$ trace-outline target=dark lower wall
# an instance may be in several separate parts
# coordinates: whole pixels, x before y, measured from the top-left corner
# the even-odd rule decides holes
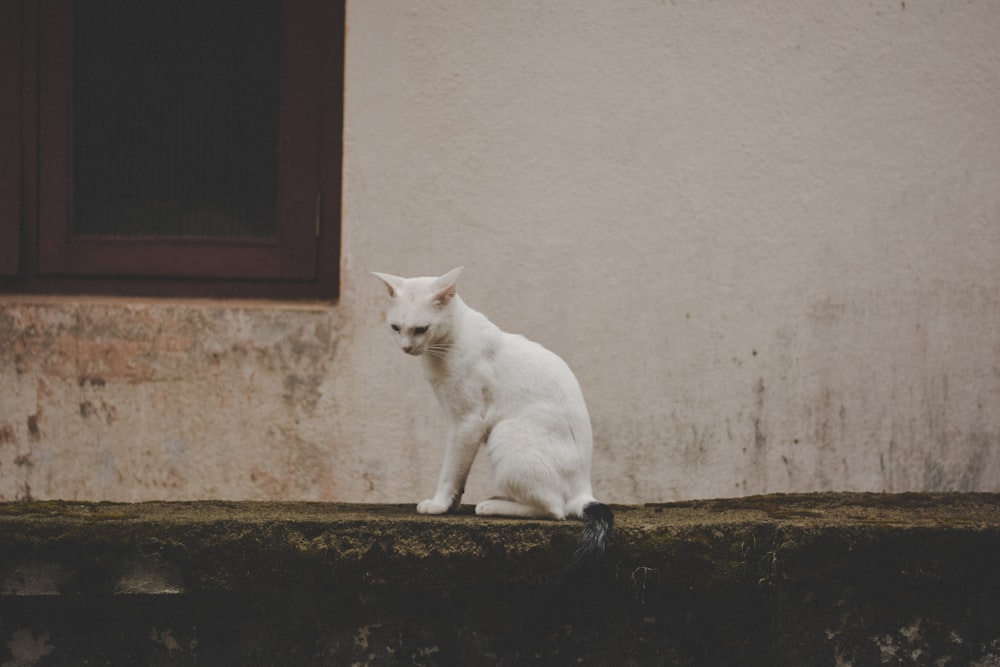
[[[217,503],[98,504],[38,503],[0,505],[0,664],[37,665],[532,665],[882,665],[1000,665],[1000,495],[826,495],[772,496],[639,507],[617,507],[613,543],[599,567],[541,608],[539,602],[577,544],[580,523],[485,519],[464,512],[448,517],[418,517],[410,507],[311,504]]]

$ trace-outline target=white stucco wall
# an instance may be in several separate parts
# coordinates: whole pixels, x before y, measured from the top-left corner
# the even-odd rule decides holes
[[[462,297],[502,327],[529,336],[561,354],[576,371],[588,400],[595,431],[595,492],[603,500],[628,503],[769,492],[836,490],[1000,490],[1000,13],[993,2],[656,2],[649,0],[507,3],[490,0],[357,0],[348,5],[341,299],[335,304],[291,308],[266,304],[18,301],[0,304],[0,332],[8,338],[0,374],[0,499],[26,496],[92,499],[253,498],[414,502],[432,493],[443,449],[443,418],[416,360],[395,349],[383,321],[386,293],[369,271],[426,276],[463,264]],[[487,492],[480,463],[465,498],[475,501]]]
[[[596,430],[595,483],[600,495],[620,502],[798,490],[1000,489],[1000,14],[992,3],[592,2],[353,2],[349,12],[345,203],[345,300],[356,328],[350,378],[361,413],[374,404],[387,408],[382,418],[353,420],[352,440],[404,451],[405,496],[431,489],[441,438],[437,408],[415,362],[394,350],[379,320],[383,291],[364,274],[371,269],[418,276],[466,265],[460,286],[467,301],[505,328],[526,334],[564,355],[582,380]]]

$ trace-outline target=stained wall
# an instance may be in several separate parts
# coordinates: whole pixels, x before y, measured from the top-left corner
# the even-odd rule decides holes
[[[443,419],[416,361],[396,351],[383,323],[386,297],[370,270],[421,276],[465,265],[459,288],[467,302],[507,329],[528,335],[564,356],[580,378],[595,423],[595,491],[610,502],[637,502],[789,491],[1000,490],[1000,17],[989,2],[874,2],[832,6],[795,3],[548,2],[534,6],[489,2],[349,2],[346,77],[342,289],[337,303],[300,304],[4,298],[0,310],[0,496],[80,499],[247,498],[411,502],[431,494],[443,446]],[[486,470],[477,463],[467,498],[486,495]]]

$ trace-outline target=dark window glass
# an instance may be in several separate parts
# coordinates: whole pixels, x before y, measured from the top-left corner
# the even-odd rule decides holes
[[[207,0],[88,0],[75,3],[73,67],[73,235],[80,236],[275,238],[277,230],[278,145],[281,39],[281,9],[279,0],[242,0],[236,3]]]

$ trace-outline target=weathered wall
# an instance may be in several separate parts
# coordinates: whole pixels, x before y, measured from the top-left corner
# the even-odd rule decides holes
[[[384,292],[368,271],[427,275],[466,265],[460,287],[469,305],[563,354],[580,377],[594,420],[596,494],[611,501],[630,502],[796,490],[1000,490],[1000,16],[986,0],[964,3],[883,1],[834,6],[787,3],[548,2],[533,8],[490,2],[349,2],[346,82],[342,296],[336,305],[199,304],[29,300],[0,306],[0,499],[24,496],[108,499],[216,497],[413,502],[431,493],[442,450],[442,421],[416,361],[398,353],[383,328]],[[484,471],[477,466],[468,500],[485,494]]]
[[[3,339],[0,423],[0,498],[142,499],[175,498],[331,499],[338,496],[339,453],[330,446],[337,425],[335,399],[330,389],[341,334],[335,312],[327,308],[254,308],[187,304],[133,304],[85,299],[80,305],[66,301],[6,304],[0,311],[0,335]]]

